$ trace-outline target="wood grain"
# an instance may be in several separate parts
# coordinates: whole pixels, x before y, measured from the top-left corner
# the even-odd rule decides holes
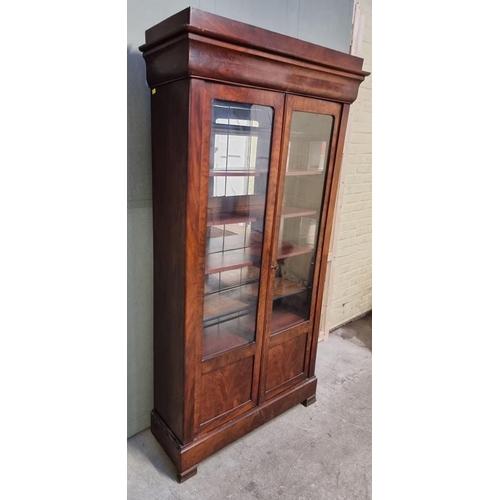
[[[265,386],[267,392],[304,372],[305,352],[307,337],[305,334],[271,348],[269,352],[268,368]]]
[[[253,357],[248,357],[218,370],[208,373],[202,376],[202,390],[204,394],[201,417],[202,423],[206,422],[219,415],[225,413],[229,410],[241,405],[251,399],[252,376],[253,364]]]
[[[271,53],[292,57],[298,60],[311,61],[343,71],[349,71],[359,74],[366,74],[362,69],[363,59],[341,52],[284,35],[229,19],[194,8],[190,7],[146,30],[146,43],[138,49],[144,52],[166,42],[165,41],[174,38],[182,31],[189,31],[202,34],[213,39],[227,41],[242,47],[264,48]]]
[[[325,98],[350,103],[356,99],[359,85],[369,73],[362,71],[362,59],[314,44],[220,17],[191,8],[147,30],[145,44],[139,47],[147,61],[147,78],[149,85],[153,87],[184,77],[208,79]]]
[[[215,355],[210,355],[203,358],[202,369],[202,373],[205,374],[224,367],[230,364],[232,364],[242,359],[255,356],[256,350],[256,343],[252,341],[237,348],[224,352],[220,352]]]

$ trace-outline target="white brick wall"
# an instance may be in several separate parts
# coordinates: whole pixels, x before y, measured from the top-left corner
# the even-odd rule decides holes
[[[371,167],[372,163],[371,104],[371,74],[360,86],[358,98],[351,109],[338,193],[333,236],[330,249],[331,261],[328,272],[323,303],[321,333],[320,338],[326,338],[327,332],[372,308],[371,260],[372,202],[372,190]],[[364,70],[372,72],[371,17],[371,0],[359,0],[362,25],[362,43],[358,55],[364,58]]]

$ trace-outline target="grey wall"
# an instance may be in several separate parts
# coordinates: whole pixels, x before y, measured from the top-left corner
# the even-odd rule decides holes
[[[137,47],[144,43],[145,30],[186,7],[190,6],[247,23],[342,51],[348,52],[350,43],[353,0],[193,0],[189,2],[181,0],[128,0],[128,86],[127,90],[128,120],[128,364],[128,436],[132,435],[149,426],[149,413],[153,406],[152,335],[153,320],[152,301],[152,208],[149,93],[145,78],[145,66],[142,56]]]

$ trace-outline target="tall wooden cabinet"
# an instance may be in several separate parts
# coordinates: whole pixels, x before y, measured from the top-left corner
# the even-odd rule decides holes
[[[315,401],[317,379],[314,374],[321,302],[343,143],[349,107],[367,73],[362,71],[362,59],[190,8],[149,29],[143,47],[151,96],[153,181],[154,259],[154,406],[151,430],[176,466],[180,482],[194,475],[201,460],[300,402],[306,406]]]

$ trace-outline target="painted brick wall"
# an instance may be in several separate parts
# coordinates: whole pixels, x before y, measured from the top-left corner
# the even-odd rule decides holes
[[[341,173],[334,226],[334,233],[331,244],[331,264],[325,290],[323,317],[323,334],[372,308],[372,210],[372,136],[371,132],[372,112],[372,79],[371,74],[361,85],[357,101],[352,106]],[[359,45],[353,44],[353,53],[364,58],[364,70],[372,72],[371,15],[371,0],[360,0],[359,5],[361,14],[360,41]]]

